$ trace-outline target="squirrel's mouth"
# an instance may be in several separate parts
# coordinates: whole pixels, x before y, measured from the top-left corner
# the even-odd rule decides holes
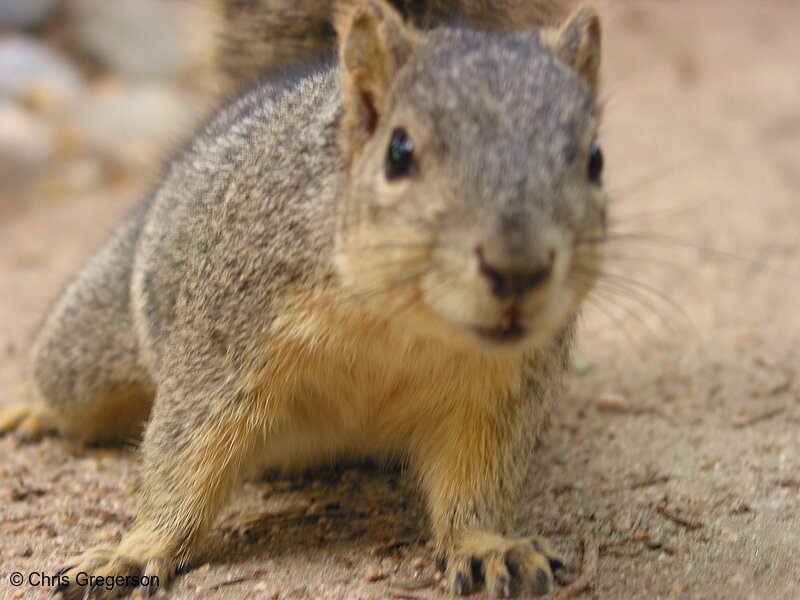
[[[481,326],[476,326],[473,328],[480,337],[496,343],[507,343],[519,341],[528,334],[528,330],[522,323],[522,318],[521,311],[515,306],[504,312],[501,322],[496,326],[491,327]]]

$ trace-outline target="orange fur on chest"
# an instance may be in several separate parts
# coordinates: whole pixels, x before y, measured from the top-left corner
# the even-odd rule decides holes
[[[267,428],[280,441],[278,463],[311,462],[320,454],[383,455],[401,455],[408,451],[406,443],[422,429],[436,429],[436,424],[446,420],[465,418],[469,415],[502,411],[506,402],[519,391],[523,376],[523,358],[516,354],[495,354],[480,351],[478,346],[462,349],[432,338],[415,335],[352,304],[323,303],[321,299],[304,297],[287,304],[304,308],[286,312],[279,320],[265,349],[264,367],[250,372],[245,385],[256,394]]]

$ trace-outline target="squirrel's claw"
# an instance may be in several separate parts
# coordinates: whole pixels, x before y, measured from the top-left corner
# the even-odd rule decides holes
[[[97,598],[107,599],[126,595],[141,587],[145,596],[152,596],[171,579],[170,575],[175,572],[171,568],[172,562],[164,556],[156,555],[148,555],[148,550],[142,547],[136,558],[105,548],[95,548],[82,555],[75,563],[58,571],[59,575],[64,577],[64,581],[50,590],[55,594],[60,594],[66,600]],[[116,583],[119,576],[125,577],[126,585],[116,585],[112,588],[106,587],[106,582],[110,580]],[[84,575],[84,579],[79,578],[80,573]],[[85,579],[89,575],[93,579]]]
[[[564,567],[564,561],[544,539],[537,537],[511,538],[490,532],[478,532],[468,535],[451,553],[448,562],[447,573],[451,591],[457,595],[468,595],[477,589],[482,580],[493,598],[509,598],[521,592],[536,595],[543,595],[551,590],[553,582],[553,570]]]

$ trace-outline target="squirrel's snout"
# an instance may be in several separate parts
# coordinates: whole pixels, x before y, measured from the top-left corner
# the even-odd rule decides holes
[[[492,258],[487,258],[483,246],[478,246],[476,250],[479,271],[489,282],[493,295],[502,300],[512,297],[519,297],[543,285],[550,277],[556,257],[556,249],[550,248],[538,253],[538,259],[529,260],[525,265],[516,256],[513,260],[503,261]]]

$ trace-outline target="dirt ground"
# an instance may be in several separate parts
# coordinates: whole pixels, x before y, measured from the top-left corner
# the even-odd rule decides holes
[[[608,275],[588,305],[573,375],[548,432],[544,435],[520,515],[520,530],[545,534],[569,559],[572,578],[599,552],[596,572],[580,598],[800,598],[800,141],[800,2],[726,0],[713,2],[613,2],[605,9],[605,121],[602,138],[607,162],[607,186],[616,199]],[[249,483],[219,521],[208,543],[207,563],[182,576],[163,595],[172,598],[442,598],[421,504],[405,474],[368,468],[349,468]],[[16,589],[9,582],[9,573],[54,572],[69,557],[94,545],[117,541],[132,521],[138,465],[135,454],[119,449],[79,449],[58,438],[20,447],[12,436],[0,441],[0,598],[45,598],[48,590],[25,583]],[[23,368],[30,337],[53,295],[140,194],[133,189],[49,202],[31,201],[28,209],[0,226],[0,404],[26,397]]]

